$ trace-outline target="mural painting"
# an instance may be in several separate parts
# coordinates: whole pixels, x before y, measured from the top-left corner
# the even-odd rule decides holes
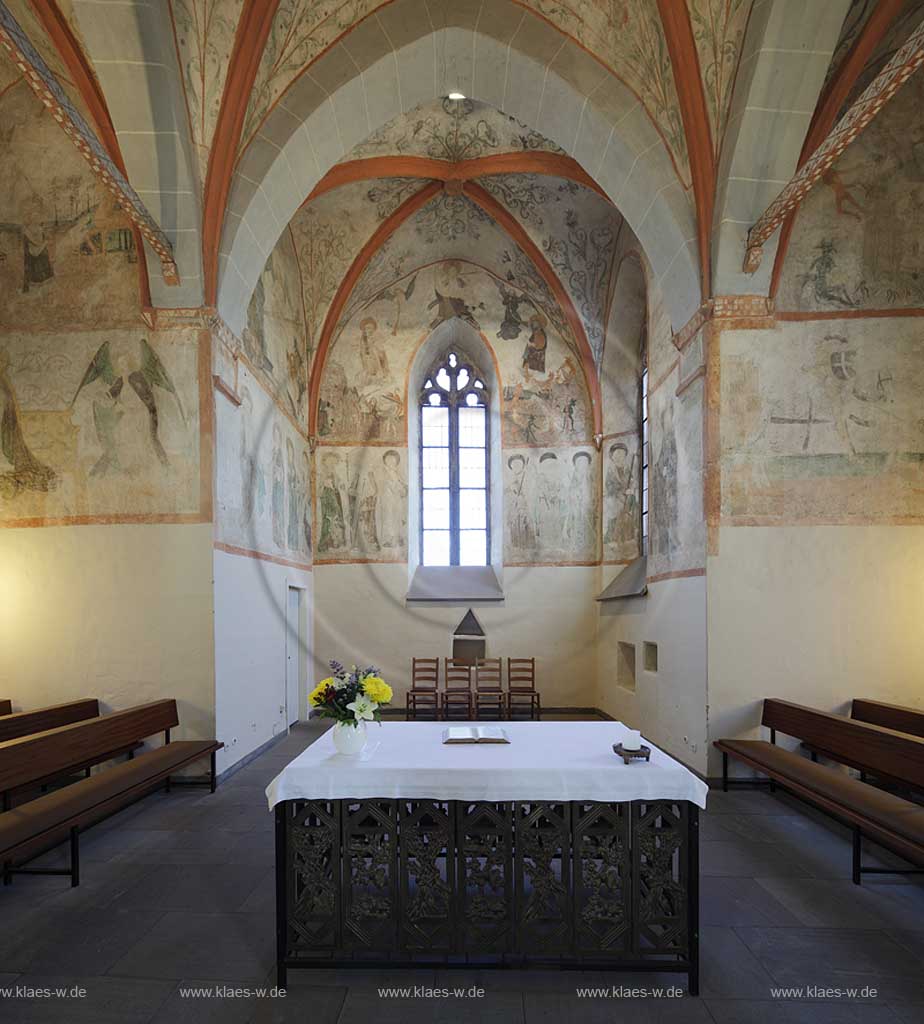
[[[552,562],[593,562],[598,556],[597,534],[598,522],[597,453],[591,448],[506,448],[503,453],[504,471],[505,562],[516,564]]]
[[[611,289],[616,245],[624,220],[610,202],[592,190],[568,180],[533,174],[512,174],[486,177],[480,183],[519,219],[527,233],[542,251],[557,274],[581,319],[596,365],[600,366],[603,351],[606,316]]]
[[[248,309],[248,322],[242,334],[243,352],[249,362],[283,407],[303,426],[307,427],[307,395],[309,363],[300,271],[291,232],[285,231],[271,254],[257,284]]]
[[[407,560],[407,520],[408,516],[407,451],[401,448],[334,448],[322,447],[317,450],[316,491],[317,561],[366,561],[401,562]]]
[[[748,331],[722,334],[722,513],[725,518],[769,517],[787,521],[810,517],[869,517],[920,516],[924,511],[924,405],[924,338],[916,321],[894,318],[879,320],[841,320],[782,325],[772,340],[772,359],[761,349],[768,343]]]
[[[244,0],[170,0],[170,8],[190,127],[198,163],[200,188],[204,188],[211,145],[220,110],[226,76],[231,63],[231,56],[237,27]]]
[[[80,516],[147,516],[200,513],[198,393],[198,335],[194,330],[151,333],[103,331],[68,334],[0,335],[0,518],[6,521],[35,518],[64,519]]]
[[[312,560],[312,526],[310,454],[307,442],[281,414],[254,376],[241,364],[238,379],[239,408],[216,394],[216,424],[219,442],[217,446],[216,539],[223,543],[249,551],[255,551],[304,564]]]
[[[603,549],[602,556],[605,561],[621,562],[633,559],[639,555],[641,512],[640,500],[641,488],[641,468],[638,436],[631,434],[603,441],[603,492],[602,499]]]
[[[94,176],[88,164],[24,81],[15,81],[19,74],[3,56],[0,60],[0,179],[5,183],[0,196],[0,290],[5,298],[0,307],[0,328],[19,331],[31,328],[68,329],[74,327],[139,323],[139,275],[134,235],[128,219]]]
[[[924,77],[915,74],[847,150],[804,201],[797,216],[784,267],[777,307],[784,310],[827,311],[924,307],[924,274],[920,273],[924,256],[924,126],[919,115],[924,99]]]
[[[405,388],[410,364],[421,341],[445,320],[457,318],[482,333],[494,352],[502,384],[503,437],[505,445],[548,445],[554,442],[585,443],[590,437],[590,414],[583,374],[577,355],[562,339],[532,295],[464,260],[446,260],[387,284],[369,301],[356,307],[330,351],[319,390],[318,433],[328,443],[404,444],[406,440]]]

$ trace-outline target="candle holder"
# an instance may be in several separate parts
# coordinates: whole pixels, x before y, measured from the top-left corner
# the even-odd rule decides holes
[[[624,764],[628,765],[632,760],[642,760],[647,762],[650,760],[651,748],[642,744],[637,750],[628,750],[624,749],[621,743],[613,744],[613,751],[623,758]]]

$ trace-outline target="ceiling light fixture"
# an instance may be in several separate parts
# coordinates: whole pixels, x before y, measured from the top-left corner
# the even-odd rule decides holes
[[[448,93],[448,99],[455,101],[465,100],[466,96],[462,93],[457,91],[453,91]]]

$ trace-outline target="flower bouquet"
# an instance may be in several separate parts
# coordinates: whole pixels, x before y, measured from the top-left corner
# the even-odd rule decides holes
[[[366,744],[366,721],[381,721],[380,708],[392,700],[392,689],[381,677],[374,666],[359,670],[354,664],[349,671],[338,661],[330,661],[332,675],[319,682],[309,696],[309,703],[318,716],[334,719],[333,741],[339,752],[346,754],[358,754]]]

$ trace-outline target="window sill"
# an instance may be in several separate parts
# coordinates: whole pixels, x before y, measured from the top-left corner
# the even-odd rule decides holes
[[[647,595],[647,557],[643,555],[626,566],[603,591],[595,600],[601,602]]]
[[[456,567],[434,566],[419,566],[415,572],[406,596],[407,601],[441,602],[446,603],[481,601],[504,601],[504,594],[493,568],[489,566],[460,566]]]

